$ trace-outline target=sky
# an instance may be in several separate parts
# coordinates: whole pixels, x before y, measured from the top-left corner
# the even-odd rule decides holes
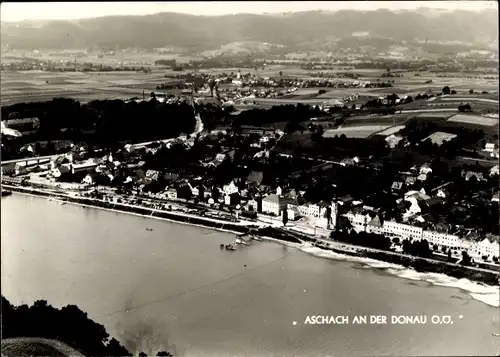
[[[2,2],[0,9],[0,20],[9,22],[27,20],[70,19],[88,18],[115,15],[144,15],[162,12],[174,12],[198,15],[220,15],[242,13],[252,13],[257,14],[320,10],[332,11],[345,9],[374,10],[379,8],[398,9],[414,9],[420,7],[438,8],[445,9],[482,10],[488,8],[498,9],[496,0],[488,1],[341,1],[271,1],[205,2],[83,2]]]

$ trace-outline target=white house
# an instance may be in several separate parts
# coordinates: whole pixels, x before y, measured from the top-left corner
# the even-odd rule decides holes
[[[422,235],[422,239],[426,239],[432,245],[436,244],[439,246],[444,246],[448,248],[462,248],[462,243],[460,237],[442,232],[428,230],[424,230]]]
[[[234,182],[235,181],[232,181],[228,184],[223,186],[223,191],[225,195],[230,195],[234,193],[238,193],[240,191]]]
[[[273,194],[266,196],[262,201],[262,212],[264,213],[273,214],[277,216],[280,216],[281,211],[286,208],[286,203],[284,199],[275,194]]]
[[[499,243],[496,241],[491,241],[487,238],[486,238],[481,241],[475,244],[472,250],[472,254],[474,254],[477,256],[486,256],[491,257],[495,256],[498,257],[499,255],[499,248],[500,250]]]
[[[493,143],[486,143],[484,151],[492,153],[495,149],[495,144]]]
[[[371,219],[371,217],[367,214],[362,214],[356,213],[354,214],[350,212],[347,213],[343,215],[343,216],[347,218],[355,230],[360,231],[364,231],[366,230],[366,226]]]
[[[499,165],[497,165],[493,167],[490,170],[490,176],[497,175],[499,175]]]
[[[393,221],[385,221],[383,225],[383,230],[385,235],[390,236],[396,236],[400,237],[404,239],[410,239],[421,240],[423,232],[423,228],[411,225],[400,223]]]
[[[174,188],[170,188],[166,191],[166,195],[168,199],[177,199],[177,190]]]
[[[314,217],[319,218],[321,214],[321,208],[319,205],[315,204],[303,204],[305,205],[301,205],[297,206],[299,214],[304,215],[302,216]]]
[[[428,175],[426,174],[432,173],[432,170],[429,164],[424,164],[420,167],[419,174],[423,174]]]

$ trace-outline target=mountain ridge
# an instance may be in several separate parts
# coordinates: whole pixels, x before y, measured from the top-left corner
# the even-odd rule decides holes
[[[182,47],[194,52],[214,49],[229,43],[241,41],[257,41],[283,45],[290,47],[299,47],[304,43],[327,41],[333,36],[340,38],[350,37],[353,33],[367,31],[371,36],[391,38],[401,42],[431,39],[435,41],[459,41],[471,43],[487,43],[498,39],[498,19],[496,10],[439,12],[422,9],[411,11],[393,11],[385,9],[373,11],[342,10],[333,12],[327,11],[313,11],[278,14],[244,14],[209,16],[166,12],[149,15],[108,16],[75,20],[26,21],[14,23],[2,23],[0,35],[2,44],[17,49],[70,49],[96,47],[128,48],[132,47],[148,49],[172,46]]]

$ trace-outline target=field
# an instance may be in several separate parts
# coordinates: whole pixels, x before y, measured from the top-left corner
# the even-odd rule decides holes
[[[457,136],[456,134],[452,134],[443,132],[436,132],[421,140],[424,141],[428,139],[433,143],[431,144],[436,144],[440,147],[444,142],[449,141]]]
[[[460,73],[448,74],[456,77],[439,77],[433,73],[422,73],[418,76],[413,73],[404,73],[402,77],[380,77],[386,70],[374,69],[358,69],[346,70],[338,67],[333,70],[305,70],[298,66],[270,64],[264,68],[234,68],[200,69],[200,73],[222,74],[235,75],[239,70],[244,74],[248,73],[262,77],[278,77],[289,78],[314,79],[321,73],[337,81],[353,81],[343,77],[341,73],[355,73],[359,75],[358,81],[381,82],[394,81],[391,88],[300,88],[295,92],[276,99],[255,99],[256,107],[266,108],[275,105],[303,103],[311,105],[320,104],[331,99],[341,99],[350,95],[359,94],[359,99],[348,104],[361,105],[370,99],[395,93],[400,96],[409,95],[414,96],[419,93],[438,92],[446,85],[458,92],[455,97],[439,98],[432,101],[421,100],[398,107],[405,110],[420,109],[456,109],[462,100],[471,98],[474,112],[498,112],[498,79],[467,78]],[[155,90],[157,85],[170,81],[165,75],[181,75],[192,71],[173,72],[173,70],[153,65],[155,60],[175,58],[180,63],[195,59],[174,54],[136,53],[98,58],[96,53],[77,59],[78,62],[91,62],[117,66],[121,61],[126,65],[140,65],[152,68],[152,73],[119,72],[103,73],[51,73],[39,71],[18,72],[6,71],[1,74],[1,105],[7,105],[19,102],[48,100],[61,96],[72,97],[82,101],[89,101],[94,99],[142,97],[143,90],[146,95]],[[73,59],[70,53],[53,56],[45,55],[44,59],[49,59],[53,61]],[[491,94],[469,94],[470,89],[477,91],[487,91]],[[249,109],[253,106],[245,106],[237,109]],[[327,91],[320,95],[319,89]],[[497,94],[492,96],[491,91]]]
[[[388,125],[366,125],[362,126],[342,127],[341,128],[333,129],[326,130],[323,135],[323,137],[330,137],[339,136],[343,134],[347,137],[352,138],[367,138],[371,135],[378,132],[382,131],[388,128]]]
[[[453,122],[471,124],[479,125],[484,126],[493,126],[499,123],[498,119],[485,117],[484,116],[470,115],[458,114],[446,120],[449,122]]]
[[[396,133],[405,128],[405,125],[400,125],[392,127],[391,127],[381,132],[377,133],[377,135],[386,136],[388,136]]]

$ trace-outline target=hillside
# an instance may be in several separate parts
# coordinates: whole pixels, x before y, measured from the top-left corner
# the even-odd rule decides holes
[[[60,341],[41,338],[12,338],[8,339],[1,340],[1,350],[2,357],[11,357],[34,356],[57,357],[84,357],[84,355]]]
[[[215,50],[229,43],[248,41],[264,42],[296,49],[332,43],[344,38],[354,41],[352,34],[362,32],[367,33],[369,37],[383,38],[391,42],[411,42],[417,40],[448,41],[458,41],[466,43],[486,43],[497,40],[498,35],[497,22],[497,11],[491,10],[480,12],[457,11],[453,12],[434,12],[424,9],[394,12],[385,9],[366,12],[347,10],[332,12],[315,11],[290,13],[278,15],[257,15],[245,14],[218,16],[198,16],[175,13],[164,13],[142,16],[116,16],[70,21],[39,21],[1,24],[1,44],[20,49],[69,49],[94,47],[125,48],[135,47],[147,49],[171,46],[177,46],[193,52]]]

